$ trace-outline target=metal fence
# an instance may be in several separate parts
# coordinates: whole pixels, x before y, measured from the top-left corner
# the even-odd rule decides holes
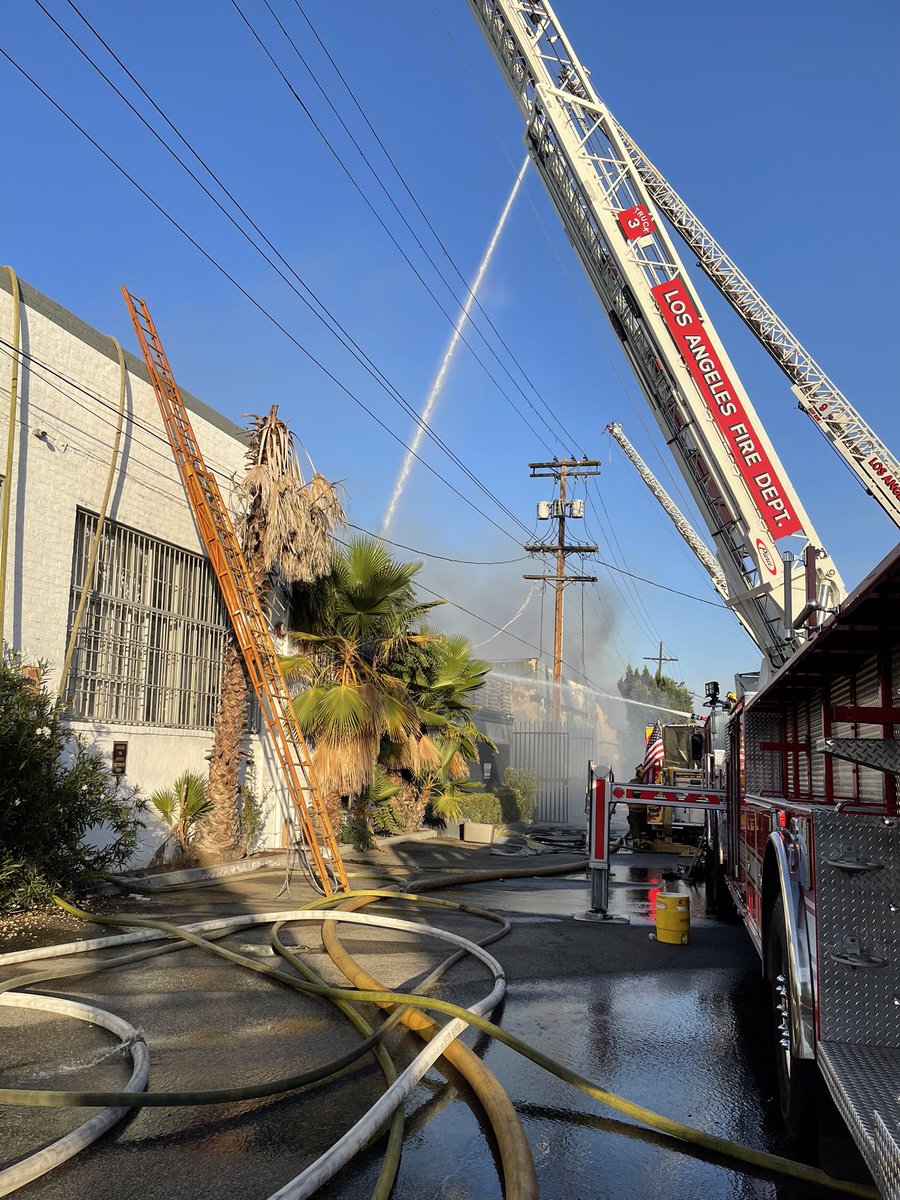
[[[541,781],[532,818],[535,822],[581,826],[584,822],[584,798],[589,759],[595,739],[583,731],[548,726],[547,722],[516,721],[510,733],[510,766],[533,771]]]

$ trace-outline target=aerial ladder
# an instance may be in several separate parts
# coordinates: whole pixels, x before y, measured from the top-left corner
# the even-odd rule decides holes
[[[338,846],[312,764],[310,753],[295,714],[263,609],[215,477],[205,464],[186,408],[146,304],[123,286],[122,290],[135,329],[185,491],[215,573],[277,759],[297,816],[304,851],[311,861],[311,871],[326,895],[350,889]]]
[[[597,94],[547,0],[468,0],[525,120],[527,149],[537,168],[709,530],[733,607],[760,647],[771,670],[782,666],[797,647],[790,614],[804,610],[812,592],[824,608],[839,604],[845,594],[843,582],[795,492],[682,263],[614,118]],[[806,572],[794,572],[793,561],[805,558]],[[787,537],[790,550],[783,555],[777,544]]]
[[[611,422],[606,427],[606,432],[617,442],[636,469],[651,493],[669,517],[678,532],[708,573],[715,589],[727,604],[729,600],[728,586],[721,566],[681,511],[656,478],[625,434],[620,422]],[[744,629],[753,636],[746,624]]]
[[[701,268],[788,377],[800,409],[812,419],[869,494],[873,496],[896,525],[900,527],[900,460],[892,453],[757,290],[620,124],[619,134],[650,195],[695,256]]]

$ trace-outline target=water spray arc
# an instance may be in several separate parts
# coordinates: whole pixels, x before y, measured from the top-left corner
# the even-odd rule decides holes
[[[526,157],[511,190],[460,312],[454,331],[450,339],[412,439],[397,477],[391,498],[382,520],[381,535],[386,536],[390,529],[414,462],[430,422],[434,409],[443,389],[458,345],[484,277],[489,266],[523,180],[529,161]]]

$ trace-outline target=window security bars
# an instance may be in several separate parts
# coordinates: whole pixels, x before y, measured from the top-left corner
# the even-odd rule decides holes
[[[84,614],[65,688],[66,709],[72,717],[101,722],[203,729],[210,729],[219,703],[227,615],[209,562],[203,557],[107,520],[104,527],[94,582]],[[77,510],[68,624],[70,630],[80,598],[91,542],[98,519],[95,514]]]

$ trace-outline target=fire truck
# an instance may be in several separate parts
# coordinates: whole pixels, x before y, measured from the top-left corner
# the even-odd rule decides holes
[[[733,712],[714,705],[707,726],[701,787],[613,785],[611,798],[632,805],[685,805],[706,810],[711,854],[710,891],[733,900],[760,955],[771,993],[780,1106],[788,1127],[797,1134],[808,1124],[819,1080],[827,1086],[885,1197],[900,1200],[900,837],[897,804],[900,715],[900,552],[891,555],[850,595],[796,493],[678,253],[675,235],[787,376],[794,400],[896,526],[900,526],[900,463],[633,140],[603,102],[547,0],[467,0],[525,122],[525,144],[709,533],[714,548],[703,547],[714,586],[762,654],[759,671],[736,677]]]

